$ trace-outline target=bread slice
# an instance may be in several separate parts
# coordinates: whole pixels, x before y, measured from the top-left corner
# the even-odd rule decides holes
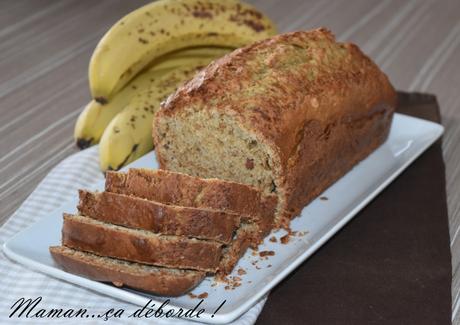
[[[65,270],[97,281],[110,282],[119,287],[125,286],[141,290],[158,295],[169,296],[179,296],[191,290],[205,278],[205,272],[198,271],[165,268],[124,261],[107,257],[103,257],[93,254],[76,250],[62,246],[52,246],[49,249],[55,261]]]
[[[127,173],[111,172],[106,172],[106,191],[128,195],[134,195],[139,197],[164,203],[188,207],[222,210],[240,214],[243,222],[256,222],[259,228],[253,240],[255,246],[269,233],[273,225],[273,220],[278,198],[274,195],[264,195],[254,187],[234,182],[217,179],[205,179],[159,169],[130,169]]]
[[[215,177],[254,186],[265,192],[278,195],[276,226],[288,226],[291,217],[298,215],[303,207],[383,143],[388,136],[396,103],[396,93],[386,75],[354,44],[337,42],[330,31],[322,29],[295,32],[277,35],[237,50],[210,64],[169,96],[155,116],[153,133],[156,155],[160,168],[206,178]]]
[[[157,202],[126,195],[107,192],[96,193],[80,190],[79,195],[80,199],[78,207],[80,214],[105,222],[128,227],[148,230],[160,234],[184,236],[206,239],[216,240],[228,244],[231,240],[233,235],[240,223],[240,217],[236,214],[222,211],[165,205]]]
[[[62,244],[68,247],[93,253],[104,256],[159,266],[184,269],[192,269],[209,272],[217,272],[222,253],[222,243],[178,236],[161,235],[143,230],[136,230],[102,222],[97,220],[82,216],[64,214],[64,224],[62,230]]]

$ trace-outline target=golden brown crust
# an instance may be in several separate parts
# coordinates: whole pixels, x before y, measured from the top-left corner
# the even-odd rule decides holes
[[[105,282],[111,282],[118,286],[126,286],[141,290],[158,295],[173,296],[179,296],[189,291],[202,281],[205,276],[205,272],[160,268],[142,266],[136,263],[119,262],[118,260],[106,258],[102,258],[94,254],[80,252],[76,255],[74,250],[66,247],[58,246],[48,248],[55,261],[65,270],[69,272],[84,276],[93,280]],[[105,260],[111,260],[109,263]]]
[[[385,74],[353,44],[335,42],[334,36],[327,30],[323,28],[307,32],[295,32],[275,36],[238,50],[212,63],[168,98],[156,116],[153,134],[157,150],[157,157],[161,167],[168,169],[167,154],[161,143],[163,136],[158,133],[161,119],[183,114],[189,111],[204,110],[218,111],[237,121],[242,129],[251,133],[271,148],[281,208],[279,212],[287,219],[277,218],[280,225],[289,223],[289,217],[297,215],[304,206],[385,140],[388,133],[396,102],[396,93]]]
[[[130,169],[127,174],[116,172],[107,172],[106,177],[106,191],[120,194],[131,195],[163,203],[203,209],[213,209],[233,212],[241,215],[243,221],[256,222],[259,226],[259,234],[253,243],[258,244],[272,228],[277,199],[276,195],[262,195],[260,191],[250,186],[238,183],[217,179],[205,179],[164,170],[142,169]]]
[[[283,220],[283,226],[287,226],[290,218],[299,214],[301,210],[305,205],[316,197],[377,148],[386,140],[390,129],[392,118],[392,110],[379,111],[362,121],[356,120],[349,123],[338,123],[333,128],[333,132],[323,132],[326,127],[309,127],[308,136],[317,139],[315,143],[304,141],[296,154],[290,158],[290,173],[286,173],[286,208]],[[317,158],[309,163],[294,163],[298,161],[305,161],[311,157],[312,152],[315,152]],[[316,152],[313,145],[323,149]]]
[[[216,240],[224,243],[228,243],[232,240],[233,233],[239,225],[240,219],[237,214],[214,210],[189,208],[190,207],[171,206],[131,196],[107,192],[95,193],[79,190],[80,201],[78,207],[80,214],[105,222],[128,227],[148,230],[157,233],[169,235],[174,235]]]
[[[64,223],[62,231],[62,244],[71,248],[90,252],[96,254],[136,262],[166,267],[197,270],[211,272],[217,271],[222,252],[222,244],[214,241],[206,241],[179,236],[163,236],[144,231],[135,230],[103,223],[89,218],[64,215]]]

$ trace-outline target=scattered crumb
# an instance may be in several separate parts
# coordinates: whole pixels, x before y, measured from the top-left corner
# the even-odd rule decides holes
[[[273,236],[268,240],[271,242],[275,242],[276,243],[277,242],[277,238],[274,236]]]
[[[247,281],[248,284],[252,283],[252,281]]]
[[[262,268],[256,265],[255,267],[258,271],[259,270]]]
[[[275,254],[275,252],[273,251],[261,251],[259,254],[260,257],[270,256],[274,256]]]
[[[280,238],[281,243],[283,244],[287,244],[290,240],[290,235],[289,233]]]
[[[233,290],[241,285],[241,278],[237,276],[229,276],[224,279],[227,284],[224,288],[226,290]]]
[[[217,282],[213,282],[211,285],[211,287],[213,287],[217,286]]]
[[[309,231],[301,231],[297,233],[297,236],[300,237],[304,236],[309,233],[307,232]]]
[[[247,273],[244,269],[240,268],[237,270],[238,275],[241,275],[239,276],[246,274]]]
[[[204,299],[208,297],[208,293],[206,292],[204,292],[198,295],[196,295],[192,293],[188,293],[188,296],[193,299],[197,298],[200,299]]]
[[[258,255],[257,251],[252,251],[252,256],[257,256]]]
[[[320,200],[327,201],[328,199],[329,198],[325,196],[321,196],[320,199]]]
[[[266,266],[268,267],[266,268],[269,268],[273,266],[270,264]]]

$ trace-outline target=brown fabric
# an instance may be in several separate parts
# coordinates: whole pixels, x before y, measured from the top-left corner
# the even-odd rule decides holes
[[[446,202],[444,162],[442,156],[441,141],[438,141],[419,158],[346,226],[316,253],[273,290],[256,324],[418,324],[451,324],[451,260]],[[398,112],[439,122],[440,118],[438,105],[434,96],[429,95],[400,93]]]

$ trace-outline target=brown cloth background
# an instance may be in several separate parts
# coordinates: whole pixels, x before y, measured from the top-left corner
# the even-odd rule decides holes
[[[446,200],[444,165],[440,139],[431,147],[338,233],[319,250],[273,290],[256,324],[375,324],[434,325],[451,323],[451,261]],[[440,122],[440,114],[435,95],[400,93],[398,112],[434,121]]]

